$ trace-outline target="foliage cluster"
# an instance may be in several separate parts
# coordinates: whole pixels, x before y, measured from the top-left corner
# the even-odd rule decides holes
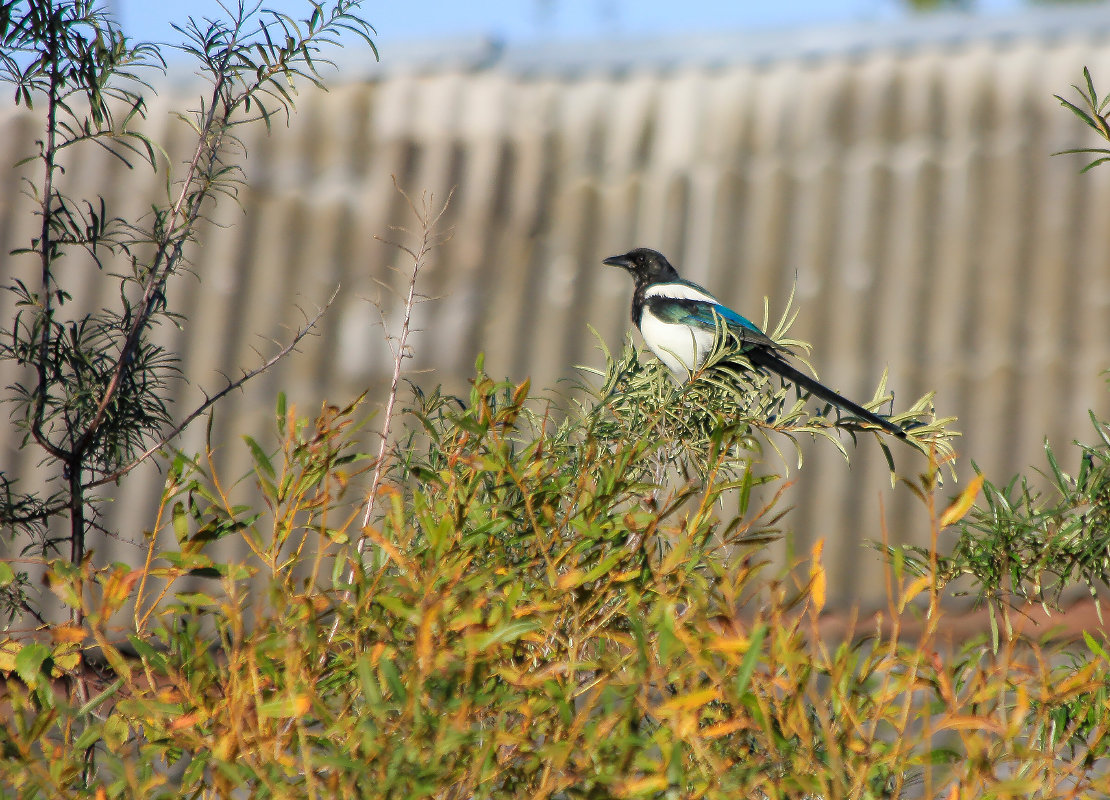
[[[951,550],[941,555],[920,546],[905,549],[908,566],[919,574],[933,576],[942,587],[964,576],[970,577],[979,600],[987,602],[997,643],[999,622],[1010,630],[1012,606],[1036,602],[1055,607],[1068,589],[1084,585],[1098,606],[1100,589],[1110,584],[1110,425],[1091,414],[1097,444],[1075,443],[1080,453],[1074,474],[1061,468],[1053,447],[1045,441],[1047,469],[1035,478],[1016,474],[1004,486],[981,477],[984,503],[975,507],[963,522]]]
[[[1091,767],[1105,757],[1105,654],[1099,649],[1062,665],[1035,644],[1010,640],[997,652],[981,641],[948,658],[938,656],[944,619],[930,578],[916,578],[895,558],[889,571],[891,607],[850,643],[827,643],[819,626],[825,587],[819,547],[791,574],[770,574],[758,551],[776,532],[775,504],[752,505],[750,451],[736,448],[744,436],[721,431],[718,446],[690,470],[706,476],[662,491],[651,478],[665,440],[606,435],[598,420],[620,427],[613,409],[554,423],[523,386],[494,382],[479,372],[468,399],[416,394],[409,429],[381,491],[382,519],[360,532],[358,478],[365,465],[350,443],[359,407],[327,408],[312,422],[278,406],[276,450],[249,442],[267,513],[232,504],[207,458],[174,460],[158,524],[172,531],[180,550],[150,553],[144,569],[53,563],[50,587],[69,603],[83,604],[84,627],[56,626],[53,644],[26,645],[13,656],[1,779],[22,796],[225,796],[234,789],[259,797],[901,797],[924,789],[926,796],[1056,797],[1110,790],[1110,777]],[[106,661],[96,692],[85,704],[73,703],[60,680],[67,655],[90,644]],[[245,564],[218,564],[208,549],[228,537],[240,537],[253,554]],[[929,618],[914,635],[901,632],[922,595],[930,600]],[[346,556],[363,534],[372,545],[345,584]],[[180,580],[210,575],[208,591],[182,591]],[[612,370],[641,372],[630,350]],[[738,503],[735,515],[719,513],[726,492]],[[124,622],[118,612],[130,596],[135,603]]]

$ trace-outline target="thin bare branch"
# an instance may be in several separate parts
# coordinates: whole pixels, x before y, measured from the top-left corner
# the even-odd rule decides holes
[[[211,395],[206,395],[205,400],[194,409],[156,443],[152,445],[126,465],[103,477],[83,485],[82,489],[86,490],[117,481],[164,447],[225,396],[239,389],[252,379],[266,372],[294,351],[303,339],[310,335],[321,318],[331,306],[338,295],[338,286],[325,305],[318,310],[316,314],[297,330],[292,339],[270,358],[255,368],[245,372],[237,379],[228,379],[228,384],[219,391]]]
[[[411,329],[412,312],[417,300],[416,286],[419,274],[431,250],[443,241],[436,228],[451,200],[453,190],[437,213],[432,217],[428,208],[434,200],[434,196],[425,196],[422,200],[422,207],[418,210],[410,197],[398,186],[394,177],[395,184],[419,219],[422,230],[421,243],[417,251],[401,245],[396,245],[410,255],[413,263],[409,278],[400,333],[395,339],[394,365],[384,418],[380,444],[362,523],[364,529],[370,523],[384,470],[387,448],[404,359],[412,356],[407,344]],[[361,558],[368,538],[361,536],[355,550]],[[386,243],[395,244],[379,237],[374,237]]]
[[[363,515],[362,532],[355,547],[355,554],[347,583],[353,583],[370,538],[365,533],[372,519],[387,462],[388,446],[404,360],[411,357],[411,351],[406,344],[413,330],[412,323],[413,309],[421,299],[416,287],[420,273],[426,264],[429,253],[445,240],[445,234],[440,234],[437,228],[451,201],[453,189],[442,205],[433,215],[431,209],[435,195],[423,195],[419,209],[412,199],[398,184],[394,175],[394,185],[404,198],[419,222],[421,229],[420,246],[415,249],[378,238],[398,247],[412,258],[400,329],[396,336],[387,334],[394,356],[393,369],[380,436],[380,442]],[[337,616],[328,635],[328,643],[332,641],[337,632],[340,620]],[[343,604],[350,599],[350,589],[343,594]]]

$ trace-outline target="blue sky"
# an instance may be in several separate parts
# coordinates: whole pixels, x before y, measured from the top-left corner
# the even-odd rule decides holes
[[[392,0],[366,0],[362,13],[378,30],[377,42],[386,52],[391,44],[415,40],[490,34],[511,42],[559,39],[581,39],[730,30],[746,30],[889,20],[907,15],[903,0],[669,0],[452,0],[418,0],[409,3]],[[121,20],[128,34],[139,39],[162,41],[177,39],[168,24],[184,15],[200,16],[221,14],[217,0],[191,0],[180,5],[142,0],[110,0],[109,4]],[[1026,7],[1029,0],[976,0],[977,13],[996,14]],[[269,0],[265,6],[301,17],[308,3],[295,0]]]

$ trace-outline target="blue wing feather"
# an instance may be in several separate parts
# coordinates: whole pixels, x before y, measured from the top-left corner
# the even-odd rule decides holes
[[[646,305],[652,314],[667,322],[686,325],[709,332],[715,332],[718,324],[718,318],[724,321],[730,333],[745,344],[757,344],[775,348],[774,342],[755,324],[733,310],[719,303],[697,300],[655,296],[647,299]]]
[[[763,331],[757,326],[749,320],[726,306],[717,303],[711,306],[712,311],[724,318],[730,327],[737,326],[744,328],[746,331],[757,333],[763,336]],[[708,313],[710,324],[714,326],[715,322],[712,317],[712,313]]]

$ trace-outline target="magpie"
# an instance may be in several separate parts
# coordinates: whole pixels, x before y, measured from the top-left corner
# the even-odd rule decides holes
[[[791,366],[784,358],[788,351],[776,343],[751,321],[724,305],[703,287],[682,278],[662,253],[643,247],[603,260],[604,264],[623,268],[631,274],[635,282],[631,315],[646,344],[680,384],[688,379],[702,366],[713,350],[718,331],[722,326],[738,350],[753,366],[772,372],[793,383],[806,392],[898,437],[905,438],[906,432],[894,423],[867,410]]]

